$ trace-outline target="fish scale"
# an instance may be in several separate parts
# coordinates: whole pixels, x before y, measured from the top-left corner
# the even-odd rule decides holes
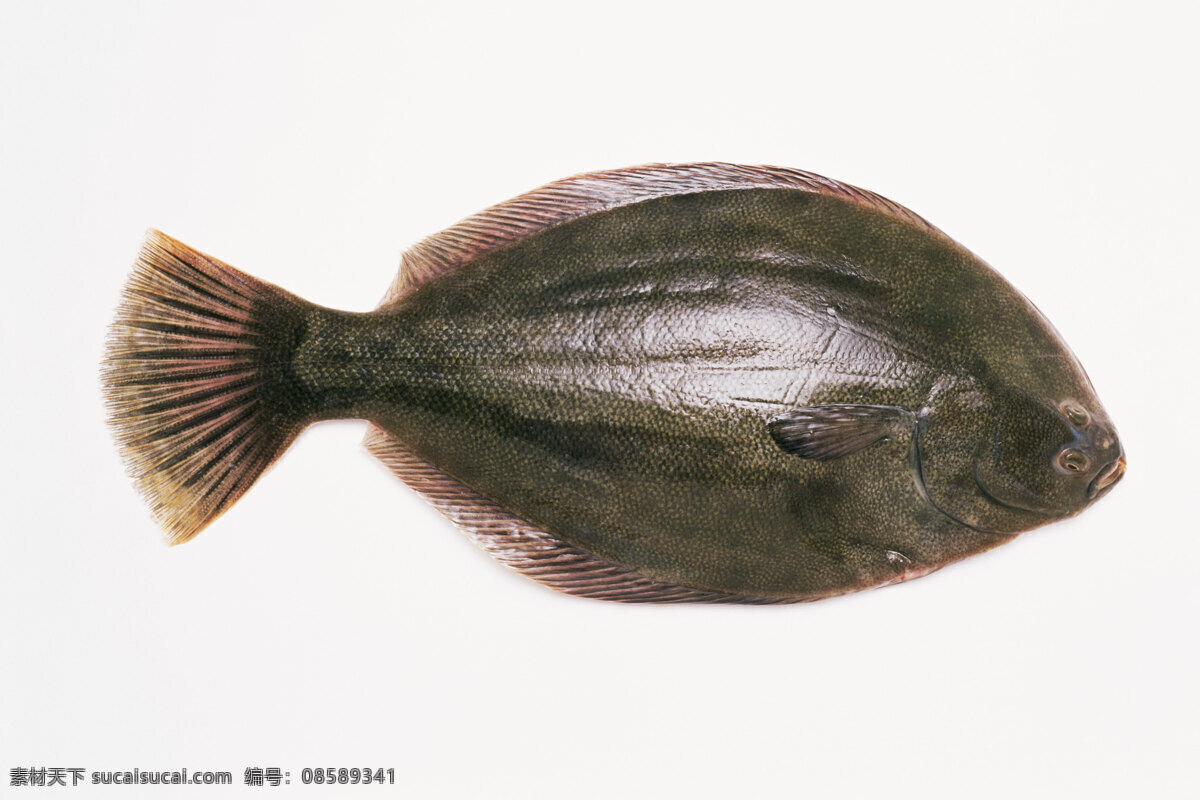
[[[1110,488],[1124,471],[1124,451],[1081,366],[1035,307],[979,259],[909,210],[868,192],[798,170],[718,164],[651,165],[566,179],[474,216],[410,250],[381,307],[367,314],[322,309],[155,232],[148,238],[111,331],[103,373],[111,420],[131,473],[173,541],[185,541],[230,507],[306,426],[322,419],[361,418],[371,422],[367,448],[502,563],[567,593],[624,601],[761,603],[810,600],[909,579],[1003,543],[1022,531],[1077,513]]]

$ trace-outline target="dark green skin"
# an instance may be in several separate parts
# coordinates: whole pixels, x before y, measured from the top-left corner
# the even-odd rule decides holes
[[[1016,533],[1081,511],[1096,473],[1122,455],[1115,433],[1076,359],[1037,310],[993,271],[949,238],[855,200],[794,190],[746,189],[664,197],[579,218],[522,239],[428,283],[394,305],[368,314],[321,312],[302,334],[291,368],[313,418],[363,417],[379,424],[423,457],[515,514],[589,552],[660,581],[702,589],[767,598],[815,598],[894,581],[1002,544]],[[823,462],[785,452],[770,432],[769,423],[792,408],[834,403],[896,406],[912,412],[913,424],[858,452]],[[1055,463],[1066,445],[1087,453],[1088,469],[1067,475]],[[1073,425],[1061,409],[1068,401],[1090,413],[1087,425]]]

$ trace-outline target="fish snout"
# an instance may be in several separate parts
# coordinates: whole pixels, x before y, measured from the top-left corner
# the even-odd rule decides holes
[[[1087,495],[1090,500],[1094,500],[1112,488],[1124,475],[1126,468],[1126,458],[1122,455],[1102,468],[1088,486]]]

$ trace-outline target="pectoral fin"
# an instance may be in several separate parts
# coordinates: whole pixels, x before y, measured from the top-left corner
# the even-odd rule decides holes
[[[771,435],[783,450],[807,459],[830,460],[856,453],[882,440],[903,434],[915,427],[916,417],[912,412],[897,406],[850,404],[830,404],[793,409],[774,420],[769,425]]]

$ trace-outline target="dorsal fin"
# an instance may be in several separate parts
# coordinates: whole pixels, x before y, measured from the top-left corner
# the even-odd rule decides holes
[[[594,556],[515,516],[423,459],[381,428],[371,423],[364,441],[368,451],[463,531],[479,546],[500,563],[558,591],[571,595],[631,603],[716,603],[771,604],[798,602],[794,600],[742,596],[697,589],[653,580],[613,563]]]
[[[403,255],[400,270],[380,305],[389,305],[430,280],[454,270],[469,261],[530,234],[588,214],[664,196],[733,189],[780,188],[836,196],[874,208],[880,212],[944,237],[944,233],[910,210],[876,194],[802,170],[768,166],[748,166],[715,162],[687,164],[657,164],[584,174],[557,181],[468,217],[451,227],[416,244]]]

